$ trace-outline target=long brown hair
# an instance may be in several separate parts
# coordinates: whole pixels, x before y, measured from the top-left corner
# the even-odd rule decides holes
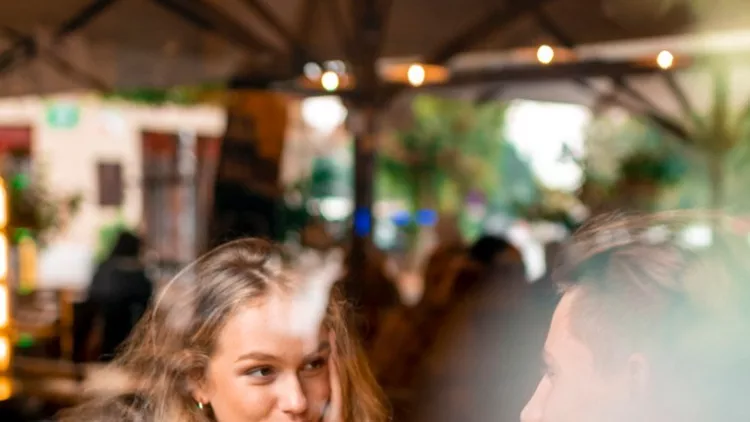
[[[144,399],[135,401],[128,408],[147,415],[148,419],[161,422],[208,422],[213,420],[210,414],[197,409],[190,388],[204,372],[214,349],[217,336],[226,321],[240,308],[275,291],[290,289],[295,281],[284,264],[281,251],[269,242],[257,239],[241,239],[223,245],[207,253],[180,273],[162,292],[139,324],[113,365],[133,379],[130,393],[135,393]],[[333,288],[323,323],[335,334],[339,373],[343,397],[343,422],[382,422],[388,419],[382,392],[376,383],[349,322],[349,311],[338,288]],[[81,414],[96,415],[89,407],[104,408],[106,401],[99,401],[68,412],[62,420],[80,420]]]

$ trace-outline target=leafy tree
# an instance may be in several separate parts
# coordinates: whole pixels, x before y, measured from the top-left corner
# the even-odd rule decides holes
[[[467,196],[473,192],[487,193],[497,189],[500,181],[498,168],[503,152],[503,135],[507,108],[504,104],[490,103],[479,105],[470,102],[426,96],[416,97],[412,105],[413,127],[385,139],[379,151],[376,183],[377,197],[381,199],[397,199],[405,201],[412,212],[423,209],[435,210],[444,216],[462,214]],[[412,255],[409,260],[410,269],[417,269],[424,257],[427,231],[413,223],[408,228]]]

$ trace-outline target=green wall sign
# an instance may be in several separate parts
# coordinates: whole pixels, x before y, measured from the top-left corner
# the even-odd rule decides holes
[[[80,118],[80,108],[77,104],[69,102],[55,102],[48,105],[46,112],[46,120],[50,127],[61,129],[67,129],[75,127],[78,123]]]

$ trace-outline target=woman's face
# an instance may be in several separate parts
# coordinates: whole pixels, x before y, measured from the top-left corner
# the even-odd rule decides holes
[[[329,358],[332,349],[326,329],[310,330],[315,334],[303,336],[297,330],[290,329],[287,316],[292,314],[293,301],[282,295],[272,295],[267,298],[244,308],[228,320],[219,334],[214,354],[211,358],[204,381],[195,394],[196,399],[210,406],[218,422],[319,421],[330,397]]]

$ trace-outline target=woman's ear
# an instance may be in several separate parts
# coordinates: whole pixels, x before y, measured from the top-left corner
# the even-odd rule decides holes
[[[211,394],[210,389],[210,384],[203,370],[194,369],[190,371],[187,380],[187,389],[192,397],[197,403],[208,404],[210,401]]]

